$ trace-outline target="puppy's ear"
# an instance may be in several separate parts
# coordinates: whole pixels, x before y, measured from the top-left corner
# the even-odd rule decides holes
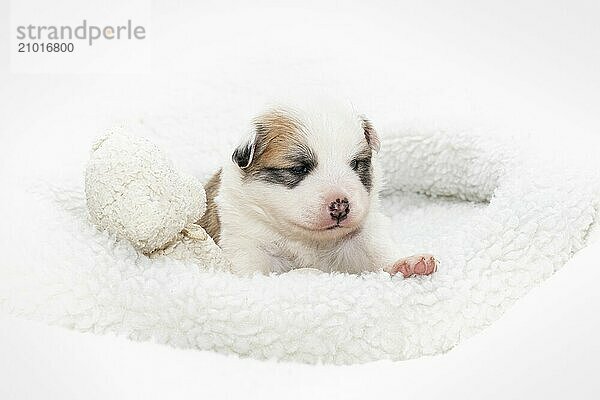
[[[380,141],[376,131],[373,126],[370,120],[363,116],[360,116],[362,127],[364,132],[365,138],[371,149],[375,151],[375,152],[379,152],[380,148]]]
[[[254,131],[250,136],[241,143],[235,150],[232,155],[232,161],[238,165],[242,170],[250,166],[254,157],[256,151],[257,139],[257,135]]]

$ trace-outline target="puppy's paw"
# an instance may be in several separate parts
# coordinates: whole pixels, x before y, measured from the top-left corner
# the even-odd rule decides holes
[[[417,275],[429,275],[436,271],[437,271],[438,262],[432,255],[426,254],[420,254],[398,260],[391,266],[385,269],[390,275],[394,275],[399,272],[406,278]]]

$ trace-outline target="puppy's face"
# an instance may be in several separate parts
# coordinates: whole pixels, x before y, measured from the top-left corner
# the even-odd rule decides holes
[[[274,109],[264,113],[254,120],[252,137],[235,150],[232,159],[239,166],[244,192],[243,198],[251,204],[238,205],[249,208],[286,235],[300,237],[310,240],[330,240],[343,237],[359,229],[370,207],[372,197],[376,196],[372,156],[379,148],[379,140],[370,122],[348,111],[338,110],[314,113],[285,109]]]

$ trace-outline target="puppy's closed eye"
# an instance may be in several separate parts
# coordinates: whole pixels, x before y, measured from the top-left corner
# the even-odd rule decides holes
[[[296,175],[305,175],[309,173],[310,171],[310,167],[307,165],[297,165],[286,169],[288,170],[288,171]]]
[[[308,165],[296,165],[291,167],[265,167],[253,173],[254,177],[266,182],[283,185],[292,190],[295,187],[308,176],[312,169],[312,167]]]
[[[371,164],[371,159],[367,158],[363,159],[353,159],[350,163],[351,168],[356,171],[361,170],[359,169],[369,168]]]

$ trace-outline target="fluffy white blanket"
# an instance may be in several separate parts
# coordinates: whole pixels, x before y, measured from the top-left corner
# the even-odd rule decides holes
[[[432,276],[404,279],[377,272],[360,276],[340,274],[288,274],[266,277],[242,278],[223,272],[211,271],[209,266],[164,258],[150,259],[136,252],[131,245],[94,228],[89,221],[82,184],[40,182],[26,193],[15,193],[11,200],[29,212],[15,217],[9,222],[27,230],[27,240],[11,242],[0,277],[0,308],[82,331],[123,334],[138,340],[154,340],[179,347],[209,350],[255,357],[309,362],[352,363],[383,359],[404,359],[443,352],[498,318],[513,302],[564,264],[584,243],[597,215],[600,187],[597,177],[587,171],[564,168],[548,159],[538,159],[499,143],[457,131],[399,127],[395,132],[387,132],[381,156],[387,179],[384,204],[393,220],[399,256],[421,251],[433,253],[442,261],[438,272]],[[208,157],[211,149],[194,149]],[[205,168],[205,176],[215,166]]]

